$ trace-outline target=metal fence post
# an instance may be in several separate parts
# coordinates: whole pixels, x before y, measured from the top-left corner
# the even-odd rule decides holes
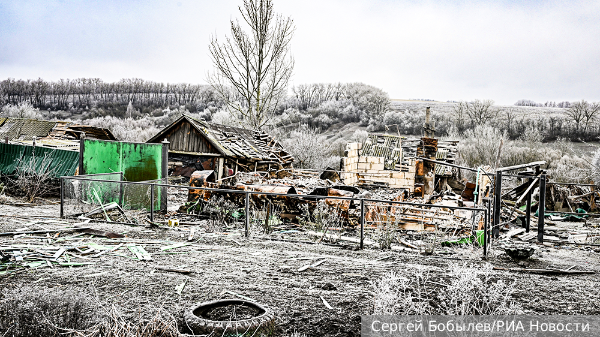
[[[361,199],[360,202],[360,249],[362,250],[364,247],[364,232],[365,214],[364,203],[364,199]]]
[[[154,186],[152,183],[150,186],[151,189],[150,194],[150,221],[153,222],[154,220]]]
[[[64,177],[60,177],[60,218],[64,218]]]
[[[84,162],[85,140],[85,132],[81,132],[80,136],[79,153],[78,172],[79,175],[85,175]]]
[[[526,233],[530,233],[531,213],[532,193],[533,192],[529,191],[526,197],[527,198],[526,203],[526,219],[525,223]],[[528,180],[528,184],[531,185],[532,181],[531,177]]]
[[[482,198],[482,199],[484,203],[484,232],[483,239],[484,257],[487,257],[489,238],[489,229],[491,217],[491,208],[492,200],[494,199],[487,197]]]
[[[499,237],[500,226],[501,204],[501,197],[502,175],[502,171],[498,171],[496,174],[496,184],[495,188],[494,207],[493,211],[494,213],[494,219],[493,223],[492,232],[494,239]]]
[[[249,236],[249,231],[250,219],[249,208],[250,192],[246,192],[245,195],[245,237],[248,238]]]
[[[124,177],[124,175],[122,171],[120,172],[119,195],[119,206],[123,207],[124,189],[123,181]]]
[[[161,184],[168,184],[168,160],[169,142],[166,138],[161,142],[162,146],[162,150],[161,173]],[[161,211],[167,212],[167,201],[168,187],[161,187],[161,201],[160,205]]]
[[[539,197],[540,199],[538,205],[538,234],[537,238],[538,242],[543,243],[544,227],[545,205],[546,183],[546,175],[542,174],[540,178],[539,187],[540,188]]]

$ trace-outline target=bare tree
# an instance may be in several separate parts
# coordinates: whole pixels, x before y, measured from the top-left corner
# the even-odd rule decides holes
[[[584,100],[577,102],[572,102],[565,112],[568,118],[574,122],[576,127],[576,131],[580,130],[582,124],[583,122],[583,131],[586,132],[591,123],[595,120],[600,112],[600,103],[590,103]]]
[[[585,123],[585,130],[583,131],[587,132],[592,123],[597,119],[598,115],[600,112],[600,102],[595,102],[597,103],[589,103],[587,106],[587,110],[586,108],[584,113]]]
[[[250,127],[257,129],[265,125],[271,117],[279,101],[286,93],[288,82],[293,70],[294,62],[289,54],[291,38],[295,29],[291,18],[285,18],[274,14],[272,0],[244,0],[244,6],[238,7],[243,19],[250,31],[245,31],[238,20],[231,21],[231,37],[226,37],[224,42],[220,43],[216,37],[212,37],[209,48],[216,71],[209,76],[208,80],[233,112],[239,113]]]
[[[461,119],[466,115],[469,119],[472,125],[473,126],[478,125],[482,125],[486,124],[490,121],[498,116],[499,110],[495,108],[493,108],[494,102],[493,100],[477,100],[479,99],[469,102],[458,102],[454,109],[455,114]]]

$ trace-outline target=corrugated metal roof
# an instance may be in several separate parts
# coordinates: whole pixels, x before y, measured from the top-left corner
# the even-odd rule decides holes
[[[368,156],[383,157],[385,158],[384,165],[385,169],[390,170],[394,170],[397,164],[402,163],[402,138],[398,136],[370,134],[365,142],[361,151],[361,156]]]

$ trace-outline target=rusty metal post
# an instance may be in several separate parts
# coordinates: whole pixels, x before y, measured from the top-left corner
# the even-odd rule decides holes
[[[525,223],[526,233],[530,233],[531,213],[532,193],[531,189],[527,194],[526,199],[526,219]],[[531,185],[532,181],[532,177],[528,179],[528,184]]]
[[[488,247],[490,236],[489,229],[491,222],[491,208],[493,200],[493,198],[489,197],[483,197],[482,200],[484,204],[484,245],[483,243],[484,249],[484,257],[487,257]]]
[[[150,187],[150,221],[153,222],[154,220],[154,199],[154,184],[151,184]]]
[[[494,200],[494,206],[493,210],[494,214],[494,218],[492,232],[493,238],[499,238],[500,225],[501,205],[501,197],[502,175],[502,171],[498,171],[496,174],[495,195]]]
[[[78,173],[79,175],[83,175],[85,174],[84,165],[83,166],[84,161],[85,141],[85,132],[81,132],[80,136],[79,153]]]
[[[162,160],[161,165],[162,163],[161,170],[161,184],[168,184],[168,158],[169,142],[166,138],[161,142],[162,146]],[[163,212],[167,213],[167,200],[168,188],[163,186],[161,189],[161,197],[160,208]]]
[[[64,218],[64,177],[60,177],[60,218]]]
[[[543,243],[544,226],[545,206],[546,182],[546,175],[542,174],[540,177],[539,187],[540,189],[539,195],[538,212],[538,236],[537,238],[538,242]]]
[[[249,236],[249,231],[250,219],[249,208],[250,192],[246,192],[245,195],[245,237],[248,238]]]
[[[361,199],[360,202],[360,248],[361,250],[364,249],[364,234],[365,214],[365,210],[364,199]]]
[[[486,207],[485,211],[484,212],[484,229],[483,248],[483,253],[484,257],[487,257],[487,251],[488,225],[489,211],[489,207]],[[486,203],[489,205],[489,202]]]
[[[119,188],[119,206],[123,207],[124,191],[124,187],[123,183],[124,175],[122,171],[118,173],[120,173]]]

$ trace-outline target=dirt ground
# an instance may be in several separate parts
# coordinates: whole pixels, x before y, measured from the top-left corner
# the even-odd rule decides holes
[[[352,244],[332,245],[291,242],[278,240],[311,240],[301,233],[254,235],[249,239],[244,238],[241,230],[218,233],[206,232],[200,224],[193,241],[187,241],[190,226],[182,226],[178,229],[160,229],[103,223],[88,223],[86,227],[123,234],[126,238],[116,239],[89,235],[61,234],[50,239],[41,234],[18,237],[12,235],[0,236],[0,246],[32,243],[54,245],[84,245],[91,242],[112,247],[119,243],[126,243],[121,249],[90,260],[72,259],[95,264],[76,267],[41,267],[0,275],[0,291],[25,284],[43,287],[73,287],[97,296],[103,304],[120,306],[127,317],[151,317],[158,308],[163,308],[181,320],[183,310],[198,302],[243,296],[270,307],[276,313],[276,336],[287,336],[298,333],[308,336],[360,336],[360,315],[372,313],[372,282],[392,271],[409,277],[415,269],[426,269],[439,279],[446,274],[451,263],[477,265],[490,263],[497,267],[566,268],[600,271],[600,254],[591,247],[566,246],[558,247],[542,246],[529,262],[518,265],[498,250],[493,250],[487,260],[483,261],[481,248],[449,248],[442,254],[424,256],[417,253],[369,249],[359,250]],[[515,283],[516,291],[514,300],[522,305],[526,314],[600,315],[600,281],[597,274],[560,276],[548,276],[495,270],[496,278]],[[27,207],[0,205],[0,233],[20,230],[61,229],[70,225],[58,218],[58,205]],[[153,256],[151,261],[138,261],[125,246],[129,242],[143,247]],[[193,272],[187,275],[161,270],[157,267],[188,269]],[[187,246],[165,250],[160,249],[179,242],[188,242]],[[324,259],[323,264],[300,271],[302,267]],[[176,288],[183,284],[184,288],[179,295]],[[324,300],[334,309],[329,309]]]

